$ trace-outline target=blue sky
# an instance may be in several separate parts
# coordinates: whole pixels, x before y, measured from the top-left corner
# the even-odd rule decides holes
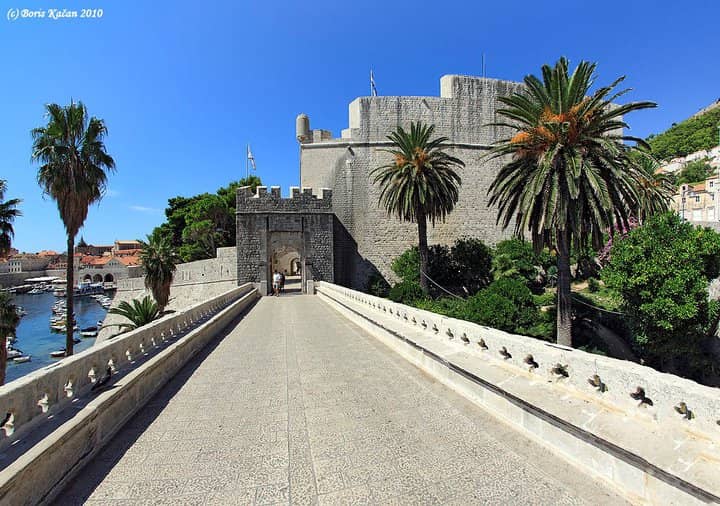
[[[720,5],[712,1],[674,2],[604,1],[536,2],[417,2],[316,0],[312,2],[256,1],[61,1],[2,0],[0,40],[3,71],[0,80],[0,178],[8,180],[8,197],[21,197],[24,216],[16,221],[15,246],[24,251],[64,250],[64,230],[53,201],[43,197],[36,183],[37,166],[32,165],[30,129],[43,124],[44,103],[83,100],[91,113],[106,120],[109,131],[107,147],[117,164],[117,172],[111,176],[108,196],[91,210],[82,234],[89,243],[110,243],[115,239],[142,238],[163,220],[165,203],[169,197],[212,191],[245,175],[245,145],[250,142],[263,183],[287,187],[299,183],[298,150],[294,135],[294,117],[302,111],[311,117],[311,127],[329,129],[337,136],[347,125],[347,104],[356,97],[368,94],[368,72],[372,66],[380,95],[438,95],[440,75],[449,74],[481,74],[482,53],[486,54],[486,76],[515,81],[566,54],[573,62],[586,59],[598,62],[599,83],[604,84],[625,73],[627,85],[635,89],[626,99],[657,101],[659,109],[638,112],[627,118],[636,136],[661,131],[720,97],[720,43],[715,31]],[[84,8],[104,9],[101,19],[7,19],[10,9]]]

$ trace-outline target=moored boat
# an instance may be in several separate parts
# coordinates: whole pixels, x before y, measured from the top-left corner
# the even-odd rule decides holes
[[[13,358],[13,362],[16,363],[23,363],[31,361],[31,356],[29,355],[24,355],[22,356],[21,356]]]
[[[20,350],[12,348],[11,348],[7,350],[7,360],[9,360],[17,358],[23,356],[23,352]]]

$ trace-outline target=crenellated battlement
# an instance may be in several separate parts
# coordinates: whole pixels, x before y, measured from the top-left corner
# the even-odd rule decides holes
[[[282,198],[280,186],[271,186],[268,191],[268,186],[258,186],[254,193],[249,185],[237,189],[236,206],[236,213],[281,212],[287,213],[310,212],[332,212],[332,190],[325,188],[320,189],[319,195],[314,194],[312,188],[290,187],[290,197]]]

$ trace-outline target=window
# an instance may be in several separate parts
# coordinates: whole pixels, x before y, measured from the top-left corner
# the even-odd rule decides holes
[[[700,202],[700,196],[695,196],[695,202],[698,203]]]

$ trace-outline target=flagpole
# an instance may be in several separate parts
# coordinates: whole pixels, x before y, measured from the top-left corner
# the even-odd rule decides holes
[[[249,177],[249,144],[247,144],[246,147],[246,181]]]

